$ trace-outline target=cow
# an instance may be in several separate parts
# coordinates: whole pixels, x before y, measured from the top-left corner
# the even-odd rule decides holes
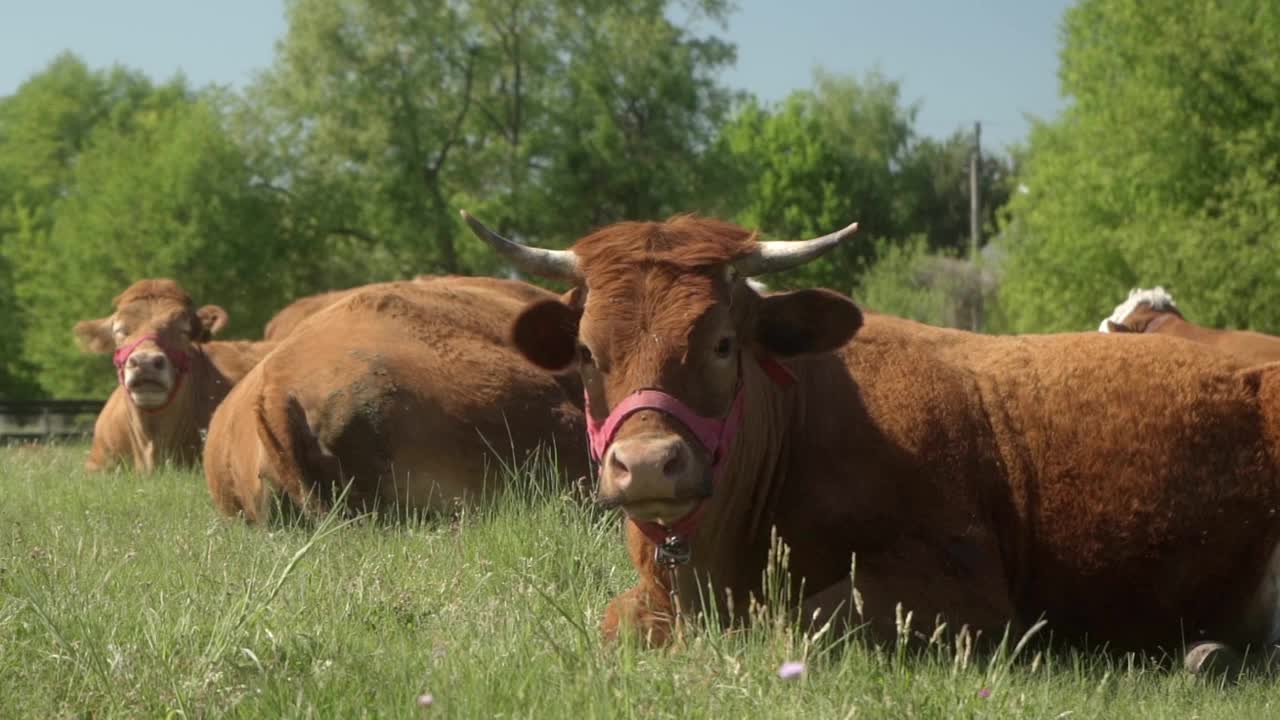
[[[1116,306],[1111,316],[1100,322],[1099,331],[1103,333],[1160,333],[1181,338],[1211,346],[1232,354],[1249,363],[1262,363],[1280,360],[1280,337],[1252,331],[1229,330],[1204,327],[1186,320],[1177,307],[1172,297],[1162,286],[1149,289],[1131,288],[1127,300]]]
[[[532,364],[556,373],[576,369],[584,385],[592,456],[599,461],[597,500],[625,512],[628,551],[640,580],[609,603],[601,627],[607,639],[626,627],[654,645],[671,641],[682,613],[698,613],[714,602],[721,619],[746,623],[750,597],[763,602],[762,583],[774,531],[788,549],[791,584],[785,606],[837,628],[860,617],[872,639],[894,641],[898,603],[927,623],[937,618],[987,637],[1030,630],[1043,615],[1055,639],[1106,644],[1115,649],[1166,649],[1199,640],[1183,660],[1194,671],[1229,669],[1243,646],[1260,646],[1280,638],[1280,366],[1253,367],[1210,349],[1157,334],[1108,337],[1095,333],[1000,337],[939,328],[860,310],[850,298],[822,288],[757,295],[743,279],[800,265],[837,246],[857,225],[813,240],[763,242],[737,225],[685,214],[660,222],[623,222],[594,231],[563,252],[527,247],[504,238],[463,211],[470,229],[520,269],[574,284],[562,297],[531,303],[511,325],[511,342]]]
[[[91,449],[84,467],[91,472],[109,469],[121,463],[131,463],[136,470],[147,475],[166,461],[179,465],[193,465],[199,461],[202,437],[214,410],[234,384],[271,350],[273,343],[211,340],[228,322],[228,313],[216,304],[196,308],[189,294],[174,280],[163,278],[138,280],[113,299],[114,313],[103,318],[78,322],[72,330],[85,350],[100,353],[112,353],[118,382],[96,420]]]
[[[269,341],[279,341],[291,334],[305,319],[360,290],[361,286],[324,292],[299,298],[283,308],[272,317],[264,327],[263,339]]]
[[[301,323],[314,314],[347,297],[370,286],[362,285],[344,289],[327,291],[299,298],[277,312],[264,326],[263,339],[270,341],[279,341],[291,334]],[[435,275],[420,275],[413,278],[414,282],[431,280]]]
[[[450,512],[469,498],[483,500],[502,488],[501,463],[522,464],[540,447],[553,448],[569,480],[587,475],[581,384],[527,365],[506,343],[506,330],[523,306],[556,296],[526,283],[490,278],[447,277],[371,285],[318,312],[292,334],[235,389],[213,417],[204,454],[204,469],[213,503],[223,514],[257,524],[273,519],[277,505],[288,515],[315,516],[330,510],[349,482],[345,510],[390,509],[409,514]]]

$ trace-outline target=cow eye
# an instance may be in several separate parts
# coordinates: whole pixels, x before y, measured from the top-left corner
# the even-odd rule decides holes
[[[588,347],[584,345],[579,345],[578,350],[580,363],[585,366],[592,365],[594,361],[593,355]]]
[[[733,348],[733,338],[728,336],[727,336],[720,339],[714,348],[714,352],[717,357],[721,359],[726,359],[731,355]]]

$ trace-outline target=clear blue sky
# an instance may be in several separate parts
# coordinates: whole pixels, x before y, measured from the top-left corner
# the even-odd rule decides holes
[[[917,130],[926,135],[943,136],[981,120],[984,144],[995,149],[1024,138],[1028,127],[1024,114],[1052,118],[1063,105],[1057,89],[1058,25],[1068,0],[740,0],[725,35],[738,46],[739,64],[725,75],[727,82],[769,100],[780,99],[793,89],[809,86],[815,64],[836,72],[860,74],[875,66],[902,83],[905,99],[921,101]],[[59,51],[70,49],[96,68],[119,62],[165,80],[180,69],[195,86],[216,82],[241,87],[272,60],[274,42],[285,30],[281,0],[0,0],[0,96],[11,94],[24,79],[43,68]]]

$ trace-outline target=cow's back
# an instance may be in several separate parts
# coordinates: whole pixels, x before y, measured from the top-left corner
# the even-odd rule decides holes
[[[483,278],[441,278],[428,281],[388,283],[362,290],[314,315],[262,363],[260,390],[260,438],[271,468],[264,470],[287,492],[292,478],[326,498],[337,490],[325,487],[338,475],[357,478],[350,493],[356,502],[400,503],[415,509],[447,509],[463,496],[476,496],[501,477],[500,463],[520,460],[539,442],[555,443],[574,474],[585,474],[584,430],[573,379],[558,379],[521,361],[506,343],[510,324],[530,298],[527,284]]]

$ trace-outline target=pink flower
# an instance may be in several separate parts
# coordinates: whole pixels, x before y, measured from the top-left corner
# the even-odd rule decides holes
[[[424,707],[429,707],[433,705],[434,699],[432,694],[428,693],[424,693],[417,697],[417,705]]]
[[[989,698],[992,691],[988,688],[981,688],[977,693],[980,698],[985,699]]]
[[[782,664],[778,670],[779,677],[786,679],[791,679],[803,674],[805,670],[805,666],[803,662],[795,661],[787,661]]]

